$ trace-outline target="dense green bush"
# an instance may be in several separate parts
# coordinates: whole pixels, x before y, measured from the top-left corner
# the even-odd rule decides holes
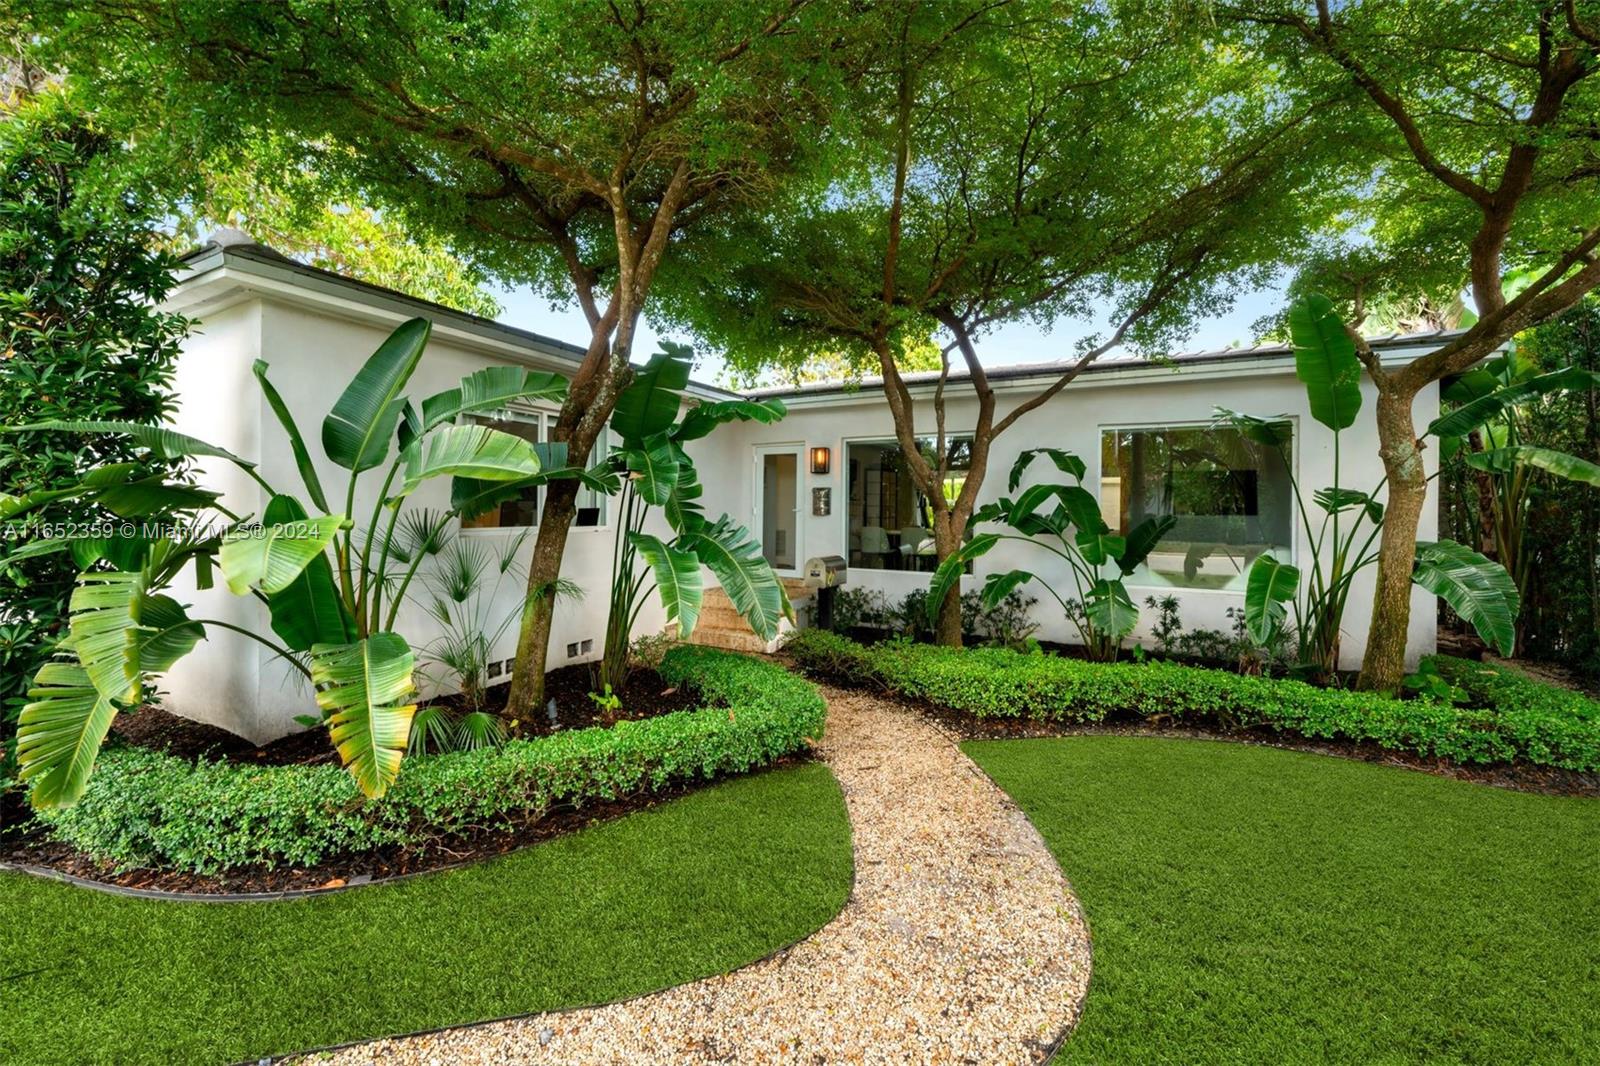
[[[165,203],[143,182],[114,168],[120,151],[116,141],[98,128],[60,91],[49,89],[6,112],[0,123],[0,408],[11,425],[53,420],[161,423],[173,410],[172,378],[188,322],[158,308],[172,286],[176,261],[156,248]],[[22,527],[0,530],[0,742],[40,665],[47,659],[62,628],[79,566],[65,553],[17,557],[35,533]],[[94,438],[65,432],[33,431],[0,435],[0,493],[16,496],[76,484],[89,468],[107,463],[138,462],[130,479],[175,472],[182,464],[154,458],[124,438]],[[31,517],[44,526],[85,526],[113,517],[96,505],[72,499],[52,504]]]
[[[1453,681],[1472,694],[1474,707],[1458,707],[1423,699],[1399,700],[1361,692],[1320,688],[1296,681],[1268,679],[1167,662],[1100,664],[1044,654],[1029,655],[998,648],[955,649],[901,642],[865,648],[837,635],[808,630],[793,637],[786,648],[803,667],[849,682],[876,682],[897,693],[988,718],[1025,718],[1061,722],[1098,722],[1125,714],[1231,727],[1266,727],[1312,738],[1375,742],[1383,747],[1471,764],[1518,760],[1576,770],[1600,770],[1600,703],[1505,671],[1485,673],[1440,656]]]
[[[57,838],[99,859],[127,867],[158,867],[207,874],[238,867],[309,866],[333,857],[390,846],[416,845],[470,831],[501,829],[533,819],[557,804],[580,805],[759,767],[801,750],[822,732],[826,705],[812,684],[768,662],[703,648],[680,647],[667,654],[660,671],[670,684],[692,684],[706,700],[702,709],[509,743],[497,748],[408,759],[395,785],[379,801],[365,800],[350,775],[334,765],[258,767],[225,762],[196,762],[130,747],[106,750],[79,804],[39,815]]]

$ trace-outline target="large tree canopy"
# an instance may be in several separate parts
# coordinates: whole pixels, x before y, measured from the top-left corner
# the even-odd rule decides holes
[[[1259,0],[1219,8],[1229,39],[1281,65],[1292,100],[1323,105],[1326,135],[1341,151],[1348,253],[1334,269],[1321,260],[1321,279],[1337,282],[1358,324],[1377,301],[1420,299],[1443,309],[1468,287],[1476,317],[1462,335],[1402,366],[1384,367],[1358,335],[1356,345],[1378,390],[1377,417],[1389,499],[1380,556],[1379,586],[1362,675],[1363,686],[1393,690],[1404,673],[1412,566],[1427,482],[1411,409],[1422,388],[1476,364],[1518,332],[1567,310],[1600,283],[1600,27],[1600,4],[1592,0],[1488,0],[1442,4],[1420,0],[1371,0],[1343,5]]]
[[[1164,352],[1202,316],[1221,309],[1248,274],[1261,275],[1290,250],[1318,198],[1299,191],[1326,156],[1309,137],[1311,107],[1284,99],[1271,68],[1238,51],[1207,44],[1199,25],[1167,20],[1138,5],[951,2],[886,5],[877,10],[879,53],[852,95],[849,124],[836,126],[843,165],[813,184],[797,184],[779,209],[736,213],[688,238],[709,278],[665,301],[672,316],[726,351],[732,364],[747,373],[764,364],[804,367],[818,351],[853,350],[877,362],[911,475],[932,502],[939,559],[955,550],[978,497],[992,440],[1064,387],[1092,360],[1119,345]],[[998,412],[976,346],[994,325],[1022,318],[1048,324],[1066,318],[1101,319],[1103,328],[1062,344],[1074,362],[1053,383],[1006,412]],[[906,341],[933,333],[964,367],[979,405],[966,479],[957,499],[938,491],[949,457],[942,383],[921,426],[904,379]],[[957,597],[952,589],[940,639],[959,640]],[[930,430],[939,438],[931,463],[913,441]]]
[[[830,151],[823,120],[852,52],[836,27],[854,25],[833,0],[720,0],[714,3],[519,0],[490,4],[403,0],[347,5],[310,1],[222,6],[209,0],[100,0],[88,3],[20,0],[67,69],[94,88],[99,105],[143,124],[142,146],[178,157],[223,158],[259,147],[270,132],[280,168],[307,168],[361,190],[435,232],[486,270],[580,306],[593,333],[555,430],[574,461],[585,462],[627,379],[634,329],[659,270],[673,270],[677,239],[730,205],[762,200],[787,174]],[[529,593],[511,699],[515,711],[540,703],[553,590],[574,508],[575,481],[549,489],[529,574]]]

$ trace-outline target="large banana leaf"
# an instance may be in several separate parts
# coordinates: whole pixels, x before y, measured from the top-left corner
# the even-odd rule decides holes
[[[662,350],[654,355],[645,366],[636,370],[632,380],[619,396],[612,415],[611,428],[619,436],[624,447],[639,447],[648,439],[668,431],[676,420],[681,401],[680,393],[688,384],[693,355],[687,347],[662,341]]]
[[[431,331],[431,324],[423,318],[414,318],[399,326],[366,362],[333,406],[322,427],[322,443],[326,456],[340,467],[356,472],[372,469],[384,461],[405,401],[402,392],[422,355]]]
[[[379,633],[346,645],[316,645],[312,650],[311,661],[317,701],[325,714],[331,738],[344,764],[366,796],[379,799],[397,777],[409,737],[412,717],[415,713],[413,676],[414,656],[404,639],[393,633]]]
[[[1283,419],[1266,419],[1221,407],[1215,407],[1213,413],[1217,424],[1230,426],[1251,442],[1267,447],[1280,448],[1289,444],[1292,439],[1292,423]]]
[[[225,579],[232,593],[243,596],[255,585],[269,595],[283,591],[325,550],[345,524],[344,516],[325,515],[315,518],[237,530],[224,537],[220,548],[219,561]]]
[[[225,459],[241,467],[252,468],[256,465],[224,449],[163,427],[140,423],[112,421],[48,421],[19,426],[0,428],[0,432],[16,432],[34,430],[97,435],[126,435],[137,445],[150,451],[161,458],[214,457]]]
[[[760,400],[738,400],[703,403],[690,410],[672,433],[673,440],[681,442],[703,438],[708,435],[718,426],[730,421],[753,421],[763,424],[772,424],[782,419],[786,413],[786,407],[780,399],[773,398]]]
[[[1468,465],[1478,469],[1496,473],[1508,473],[1520,464],[1544,470],[1566,480],[1585,483],[1600,488],[1600,465],[1553,449],[1531,445],[1517,445],[1468,454],[1465,459]]]
[[[1026,571],[1015,569],[1007,572],[988,575],[982,590],[980,600],[982,607],[986,610],[992,610],[999,606],[1012,591],[1034,579],[1035,575]]]
[[[1134,527],[1127,535],[1125,549],[1116,557],[1119,568],[1125,575],[1133,573],[1178,523],[1175,517],[1168,515],[1157,517],[1147,518]]]
[[[691,552],[682,550],[649,534],[630,532],[628,538],[630,543],[651,566],[668,621],[677,623],[681,638],[687,640],[694,631],[703,599],[702,582],[699,559]]]
[[[1365,492],[1343,487],[1328,487],[1316,491],[1313,495],[1314,502],[1329,515],[1339,514],[1353,507],[1359,507],[1373,524],[1381,523],[1384,512],[1384,504]]]
[[[952,588],[959,586],[959,581],[968,563],[988,553],[1000,540],[1000,534],[987,533],[974,536],[939,564],[932,577],[925,603],[930,626],[936,625],[942,604]]]
[[[143,678],[140,662],[140,643],[147,634],[141,627],[141,610],[146,598],[144,575],[138,572],[113,571],[82,573],[70,598],[68,627],[71,645],[89,681],[102,696],[118,703],[134,703],[140,696]]]
[[[423,399],[421,407],[421,421],[423,433],[455,420],[462,414],[502,409],[515,402],[546,401],[558,402],[566,398],[568,381],[557,374],[507,366],[493,366],[476,371],[463,378],[458,386]]]
[[[1297,376],[1306,387],[1311,414],[1319,422],[1333,430],[1342,430],[1354,424],[1362,402],[1360,387],[1361,365],[1357,357],[1353,341],[1328,297],[1313,293],[1294,302],[1290,309],[1289,321],[1294,350]]]
[[[680,534],[690,532],[703,526],[706,521],[700,501],[704,489],[698,479],[696,467],[683,450],[675,446],[675,454],[678,464],[678,474],[672,491],[664,506],[664,513],[671,527]]]
[[[350,611],[339,592],[327,553],[320,551],[288,585],[267,596],[271,627],[290,650],[307,652],[316,644],[344,644],[356,639],[356,627]],[[270,501],[262,517],[269,526],[307,521],[308,514],[298,500],[286,495],[278,495]]]
[[[1119,640],[1131,633],[1138,623],[1139,611],[1121,580],[1096,580],[1085,599],[1084,607],[1086,615],[1093,628],[1099,633]]]
[[[94,501],[122,518],[140,518],[208,507],[219,497],[219,493],[183,484],[167,482],[162,477],[151,477],[138,480],[111,485],[91,491]]]
[[[1020,494],[1003,520],[1022,531],[1022,523],[1036,514],[1041,506],[1053,499],[1058,500],[1078,529],[1099,531],[1105,528],[1098,501],[1092,494],[1079,486],[1060,484],[1031,485]]]
[[[478,425],[460,425],[437,428],[412,443],[404,452],[404,481],[401,495],[412,493],[423,481],[439,476],[455,476],[480,480],[514,481],[531,477],[540,471],[539,459],[532,444],[512,434]]]
[[[74,661],[58,660],[46,663],[36,675],[19,718],[16,738],[19,777],[31,785],[30,801],[36,809],[68,807],[82,797],[100,748],[118,709],[115,704],[97,690],[84,669]]]
[[[162,594],[144,596],[140,609],[141,634],[139,638],[138,656],[141,672],[148,676],[165,672],[178,660],[191,651],[197,642],[205,637],[205,630],[201,623],[190,620],[183,606],[171,597]]]
[[[658,506],[667,503],[675,488],[680,472],[679,458],[681,451],[663,435],[650,439],[639,446],[626,448],[622,453],[636,490],[647,503]]]
[[[1016,492],[1026,469],[1037,456],[1042,455],[1049,457],[1058,470],[1068,474],[1080,482],[1088,470],[1084,461],[1074,454],[1060,449],[1046,447],[1023,450],[1017,457],[1010,471],[1008,486],[1008,491]]]
[[[1578,391],[1600,386],[1600,374],[1575,367],[1566,367],[1528,380],[1503,386],[1469,401],[1451,412],[1442,416],[1429,425],[1427,432],[1439,437],[1462,436],[1501,416],[1504,412],[1532,398],[1557,392]]]
[[[1111,533],[1108,528],[1103,527],[1099,529],[1080,529],[1075,538],[1076,547],[1089,565],[1098,567],[1121,555],[1127,547],[1127,540],[1121,536]]]
[[[1418,542],[1413,577],[1415,582],[1443,599],[1464,620],[1473,626],[1481,638],[1504,655],[1511,656],[1515,647],[1515,620],[1520,607],[1519,595],[1512,579],[1502,566],[1457,542]]]
[[[791,609],[779,580],[763,556],[759,544],[747,530],[725,515],[716,522],[679,537],[678,548],[691,552],[712,571],[736,609],[763,639],[770,640],[776,637],[780,620],[790,615]]]
[[[1252,639],[1259,645],[1265,645],[1282,626],[1287,616],[1286,604],[1293,599],[1299,588],[1300,575],[1297,568],[1278,560],[1270,553],[1264,553],[1255,560],[1248,574],[1244,606],[1246,627]]]
[[[316,507],[324,513],[331,511],[303,435],[283,399],[267,377],[268,363],[258,359],[253,362],[253,371],[263,394],[288,438],[295,461],[308,495]]]

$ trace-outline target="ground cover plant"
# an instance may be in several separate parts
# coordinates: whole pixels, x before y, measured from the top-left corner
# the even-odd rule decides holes
[[[390,847],[425,847],[468,832],[513,829],[557,806],[607,801],[761,767],[805,750],[809,739],[822,735],[826,704],[813,685],[768,662],[704,648],[680,647],[667,654],[660,671],[671,684],[694,684],[705,706],[650,718],[409,760],[396,783],[379,799],[364,798],[352,780],[333,765],[252,766],[235,762],[190,760],[139,749],[108,749],[80,804],[38,814],[53,837],[98,860],[123,868],[176,870],[208,875],[241,868],[303,867]]]
[[[0,1030],[0,1060],[19,1063],[231,1063],[333,1043],[622,998],[732,969],[807,935],[832,918],[848,896],[851,879],[850,831],[840,791],[825,768],[813,763],[727,782],[660,807],[476,866],[315,898],[273,903],[184,903],[120,898],[19,874],[0,874],[0,987],[5,988],[7,1023]]]
[[[1082,1018],[1055,1061],[1064,1063],[1416,1062],[1565,1063],[1591,1060],[1600,1034],[1600,801],[1524,794],[1397,769],[1266,748],[1163,738],[1076,737],[967,743],[964,749],[1023,809],[1055,855],[1085,910],[1093,938],[1093,975]]]
[[[1373,742],[1384,748],[1468,764],[1520,761],[1573,771],[1600,770],[1600,702],[1527,679],[1474,680],[1464,706],[1432,697],[1399,699],[1371,693],[1321,688],[1297,680],[1256,677],[1172,662],[1106,664],[998,648],[953,649],[900,642],[865,647],[832,633],[806,630],[785,645],[801,666],[848,682],[877,684],[903,695],[986,718],[1030,719],[1059,723],[1092,723],[1121,718],[1155,718],[1175,724],[1236,729],[1259,727],[1315,739]],[[1440,658],[1454,675],[1471,675],[1472,665]]]

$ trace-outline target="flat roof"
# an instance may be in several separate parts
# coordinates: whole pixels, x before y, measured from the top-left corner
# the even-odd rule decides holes
[[[1292,362],[1293,347],[1286,343],[1263,343],[1245,347],[1183,352],[1161,357],[1119,355],[1096,360],[1081,372],[1085,375],[1150,368],[1198,366],[1234,363]],[[798,386],[770,386],[752,390],[746,394],[755,397],[819,397],[837,393],[856,393],[883,388],[883,379],[880,375],[857,379],[811,383]],[[1437,330],[1411,333],[1393,333],[1367,338],[1374,351],[1394,353],[1408,350],[1437,348],[1461,335],[1465,330]],[[1053,380],[1072,367],[1077,359],[1057,360],[984,367],[990,382],[1023,382],[1031,379]],[[941,376],[939,371],[916,371],[900,375],[908,386],[935,385]],[[971,374],[963,364],[952,364],[947,381],[967,381]]]
[[[225,267],[242,267],[248,273],[262,273],[291,278],[292,284],[310,290],[335,291],[366,304],[386,307],[411,317],[422,316],[484,339],[512,345],[577,368],[587,350],[582,346],[407,294],[401,291],[300,262],[253,240],[238,230],[221,231],[204,244],[180,257],[186,268],[178,278],[179,287]],[[713,398],[733,398],[741,394],[707,383],[690,381],[690,393]]]

